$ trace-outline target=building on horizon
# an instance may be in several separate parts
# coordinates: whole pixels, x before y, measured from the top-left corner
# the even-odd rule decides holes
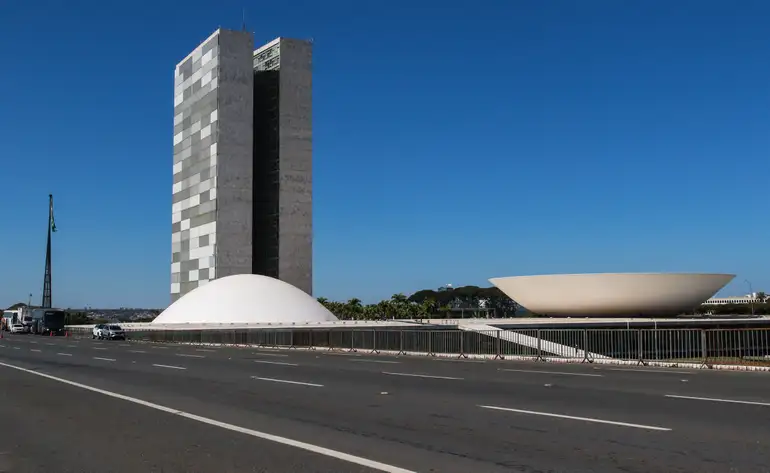
[[[281,279],[312,295],[312,42],[279,38],[255,50],[251,32],[218,29],[178,64],[175,71],[174,106],[171,290],[171,302],[213,279],[236,274],[261,274]]]

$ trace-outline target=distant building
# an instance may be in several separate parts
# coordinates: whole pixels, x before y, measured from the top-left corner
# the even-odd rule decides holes
[[[218,29],[176,66],[174,93],[174,135],[171,279],[171,301],[216,278],[237,274],[259,274],[279,278],[312,295],[312,42],[280,38],[254,50],[252,33]]]
[[[710,298],[702,304],[706,305],[717,305],[740,304],[744,304],[759,303],[763,301],[758,298],[757,293],[754,293],[741,296],[734,296],[718,298]]]

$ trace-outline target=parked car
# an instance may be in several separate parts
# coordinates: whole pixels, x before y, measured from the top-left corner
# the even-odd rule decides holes
[[[92,338],[104,339],[117,340],[125,340],[125,331],[119,325],[113,324],[99,324],[94,327],[93,331]]]
[[[10,332],[13,333],[25,333],[27,332],[26,327],[21,324],[12,324],[10,328]]]

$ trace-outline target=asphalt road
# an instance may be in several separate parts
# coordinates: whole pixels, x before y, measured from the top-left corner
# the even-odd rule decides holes
[[[496,361],[471,361],[381,356],[362,353],[333,354],[322,350],[266,350],[162,345],[6,334],[0,342],[0,398],[1,472],[270,472],[620,472],[657,473],[770,472],[770,374]]]

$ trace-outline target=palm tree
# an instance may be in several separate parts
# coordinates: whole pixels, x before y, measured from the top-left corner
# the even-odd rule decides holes
[[[435,300],[431,299],[427,299],[425,300],[424,300],[421,307],[423,311],[426,315],[432,315],[434,312],[436,308],[437,304]]]

